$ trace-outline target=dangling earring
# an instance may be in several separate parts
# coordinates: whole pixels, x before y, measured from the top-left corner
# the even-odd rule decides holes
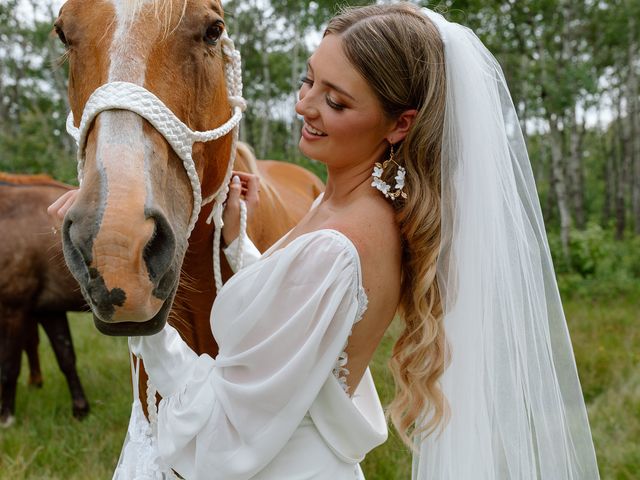
[[[403,190],[405,183],[406,170],[395,161],[394,156],[394,149],[393,144],[391,144],[390,151],[390,155],[388,159],[382,163],[377,162],[375,163],[372,175],[373,179],[371,185],[383,193],[385,197],[394,200],[400,197],[406,199],[407,195]],[[381,179],[384,172],[391,162],[397,166],[397,170],[395,178],[396,183],[393,191],[391,191],[391,186]]]

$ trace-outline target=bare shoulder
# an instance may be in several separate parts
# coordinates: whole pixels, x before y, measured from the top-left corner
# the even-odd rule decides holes
[[[393,265],[385,265],[387,259],[394,264],[396,257],[399,262],[401,246],[400,235],[393,208],[386,199],[367,196],[359,199],[332,218],[330,227],[340,231],[355,244],[366,276],[369,264],[381,267],[385,270]]]

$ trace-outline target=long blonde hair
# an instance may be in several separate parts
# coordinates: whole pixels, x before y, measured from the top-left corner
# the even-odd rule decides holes
[[[399,3],[346,9],[330,21],[325,33],[339,35],[347,57],[375,92],[386,115],[392,118],[409,109],[417,109],[418,113],[409,134],[397,148],[396,160],[407,170],[405,190],[409,199],[394,203],[403,243],[401,294],[399,312],[404,322],[404,329],[394,346],[390,366],[396,384],[396,395],[386,411],[404,442],[411,446],[411,437],[424,432],[431,433],[446,420],[448,409],[439,382],[446,365],[445,340],[439,291],[436,279],[436,267],[440,244],[441,154],[445,101],[444,47],[436,27],[413,4]],[[393,184],[393,172],[389,172],[386,182]]]

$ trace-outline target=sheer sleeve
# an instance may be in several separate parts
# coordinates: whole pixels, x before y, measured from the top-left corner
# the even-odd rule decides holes
[[[336,231],[324,230],[301,236],[284,249],[277,251],[233,276],[220,292],[212,309],[212,330],[221,350],[215,360],[206,355],[196,356],[169,325],[158,335],[133,338],[132,350],[143,358],[149,377],[163,397],[159,407],[158,424],[158,442],[161,456],[184,478],[211,478],[211,472],[226,480],[237,480],[249,478],[269,463],[287,442],[311,406],[331,372],[343,348],[357,314],[360,274],[357,253],[350,241]]]

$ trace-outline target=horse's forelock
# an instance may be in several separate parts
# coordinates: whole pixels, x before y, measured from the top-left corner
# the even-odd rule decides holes
[[[132,23],[143,9],[151,8],[156,18],[162,23],[165,34],[172,28],[172,23],[175,25],[179,24],[186,11],[187,0],[113,0],[120,18],[127,23]],[[178,12],[177,20],[174,24],[173,19]]]

